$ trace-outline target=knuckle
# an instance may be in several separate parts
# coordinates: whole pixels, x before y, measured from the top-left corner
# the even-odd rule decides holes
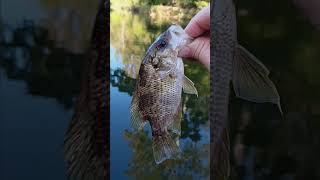
[[[203,56],[203,54],[208,47],[208,45],[206,44],[209,44],[205,42],[207,41],[201,40],[203,41],[199,41],[197,46],[194,52],[193,51],[193,56],[194,58],[199,59]]]

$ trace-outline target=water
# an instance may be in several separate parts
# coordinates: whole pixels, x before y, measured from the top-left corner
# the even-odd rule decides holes
[[[79,93],[82,68],[82,63],[85,57],[85,51],[88,47],[93,23],[97,8],[97,1],[78,1],[74,3],[66,3],[55,1],[33,0],[28,1],[22,0],[0,0],[0,23],[0,180],[19,180],[24,179],[45,180],[66,180],[66,168],[63,145],[65,131],[72,116],[75,97]]]

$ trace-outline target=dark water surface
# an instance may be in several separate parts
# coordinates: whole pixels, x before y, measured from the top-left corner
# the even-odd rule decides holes
[[[61,180],[66,179],[66,166],[64,158],[63,143],[65,131],[72,116],[75,97],[79,91],[82,68],[85,52],[88,46],[94,19],[97,9],[97,0],[88,2],[84,0],[74,1],[28,0],[0,0],[0,23],[0,180],[19,180],[23,179],[44,180]]]

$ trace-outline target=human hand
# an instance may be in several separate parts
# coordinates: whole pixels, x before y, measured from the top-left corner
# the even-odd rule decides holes
[[[210,5],[204,8],[195,15],[188,24],[185,29],[185,32],[190,36],[194,38],[195,38],[193,42],[189,44],[182,48],[179,52],[179,56],[183,57],[192,58],[197,60],[204,65],[207,70],[210,70],[210,16]]]

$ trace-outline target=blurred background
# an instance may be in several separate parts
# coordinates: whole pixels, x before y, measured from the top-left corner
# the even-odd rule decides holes
[[[79,92],[85,54],[88,47],[95,16],[97,12],[98,0],[71,0],[67,1],[59,0],[0,0],[0,180],[19,180],[23,179],[44,180],[61,180],[66,179],[66,170],[64,158],[63,143],[65,131],[72,116],[75,97]]]
[[[280,95],[284,114],[281,116],[276,106],[268,104],[257,104],[243,101],[232,96],[230,106],[230,118],[232,153],[232,179],[254,180],[283,180],[320,179],[320,170],[318,153],[320,149],[320,72],[318,68],[320,64],[319,58],[320,52],[320,31],[317,31],[293,4],[291,0],[278,1],[274,0],[255,1],[251,0],[239,1],[237,5],[238,37],[239,42],[261,60],[270,70],[270,77],[276,85]]]
[[[182,134],[180,138],[180,147],[183,152],[181,160],[168,160],[158,165],[154,162],[152,147],[151,131],[148,123],[143,132],[135,132],[130,129],[130,117],[129,108],[141,62],[148,48],[154,40],[172,24],[175,23],[184,27],[194,14],[209,3],[206,1],[178,0],[166,1],[168,0],[156,1],[131,0],[119,1],[115,0],[111,2],[110,33],[111,78],[110,87],[110,105],[111,109],[110,140],[111,149],[110,160],[110,166],[111,179],[184,179],[208,179],[209,175],[209,124],[208,120],[209,98],[209,74],[200,64],[191,61],[185,62],[185,74],[194,82],[199,93],[199,97],[188,95],[183,95],[183,107]]]

